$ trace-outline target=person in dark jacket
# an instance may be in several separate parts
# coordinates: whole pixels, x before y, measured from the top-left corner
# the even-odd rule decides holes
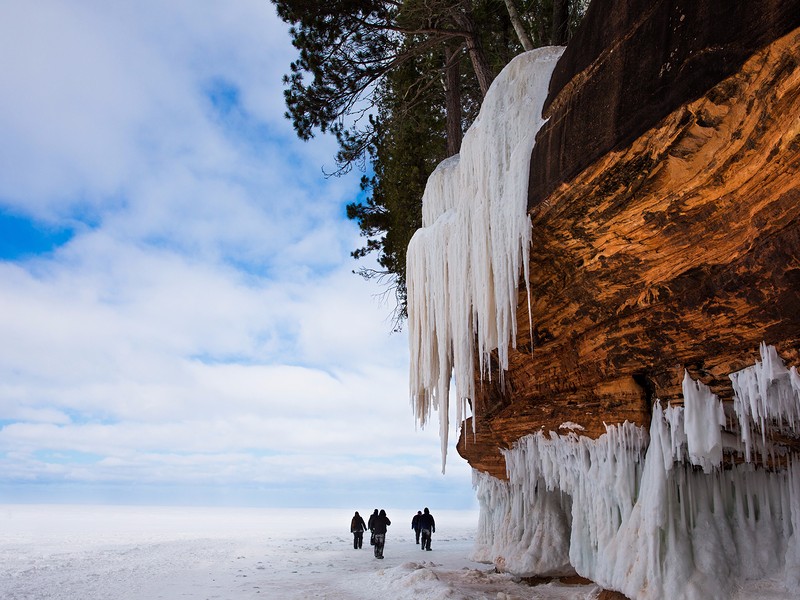
[[[382,509],[378,515],[371,519],[373,535],[375,540],[374,550],[375,558],[382,559],[384,558],[383,554],[385,542],[385,537],[387,529],[391,522],[386,514],[385,510]]]
[[[363,519],[359,514],[357,510],[351,520],[351,525],[350,529],[354,536],[354,549],[361,549],[363,542],[363,534],[367,527]]]
[[[374,519],[378,516],[379,512],[377,508],[376,508],[368,520],[368,529],[371,531],[370,544],[374,546],[375,542],[373,527]]]
[[[431,551],[431,537],[433,532],[435,532],[435,519],[426,506],[423,513],[420,517],[419,523],[421,531],[422,543],[422,550]]]
[[[412,518],[411,527],[414,530],[416,539],[416,544],[420,544],[420,535],[421,529],[419,523],[421,515],[422,517],[422,512],[418,511],[416,515]]]

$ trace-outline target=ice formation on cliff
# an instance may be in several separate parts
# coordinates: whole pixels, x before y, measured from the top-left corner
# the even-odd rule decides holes
[[[757,443],[759,451],[763,458],[769,450],[766,437],[769,427],[780,432],[795,431],[800,427],[800,377],[795,366],[788,370],[773,347],[761,344],[761,359],[753,366],[731,375],[735,395],[734,408],[738,419],[742,426],[742,439],[745,444],[745,455],[748,462],[752,459],[753,445]],[[760,445],[757,438],[753,438],[754,433],[760,437]]]
[[[758,579],[784,570],[787,591],[800,594],[800,464],[795,456],[770,443],[770,434],[776,431],[800,435],[800,388],[795,368],[787,370],[774,348],[762,345],[760,363],[731,375],[735,394],[734,415],[727,419],[723,405],[707,387],[686,375],[683,384],[684,407],[654,405],[650,432],[628,423],[607,427],[607,433],[595,440],[573,434],[538,433],[521,439],[505,454],[509,481],[500,481],[476,471],[474,478],[482,510],[474,559],[492,561],[501,567],[520,575],[562,574],[571,570],[635,599],[726,599],[743,579]],[[759,432],[761,464],[754,463],[749,441]],[[723,466],[723,453],[741,457]]]
[[[474,476],[481,512],[475,559],[495,562],[496,566],[519,575],[557,575],[575,572],[637,600],[724,600],[743,579],[757,579],[783,571],[787,589],[800,595],[800,465],[797,455],[772,442],[772,434],[800,438],[800,376],[795,368],[787,369],[773,347],[762,345],[760,362],[731,375],[734,403],[725,406],[708,387],[686,375],[683,381],[683,406],[654,404],[649,430],[627,423],[608,427],[596,441],[581,435],[581,423],[565,422],[559,428],[564,434],[541,432],[521,438],[506,454],[507,482],[476,472]],[[474,398],[474,374],[490,375],[490,354],[496,350],[500,373],[507,368],[508,350],[515,342],[519,273],[527,277],[530,226],[526,206],[529,161],[551,73],[562,51],[551,47],[520,55],[498,76],[484,102],[479,118],[465,136],[461,154],[445,161],[431,174],[423,199],[423,225],[409,244],[407,267],[411,397],[417,419],[424,426],[433,408],[439,411],[443,463],[448,440],[450,380],[455,379],[456,424],[463,422],[467,400]]]
[[[480,373],[488,373],[491,351],[498,350],[500,369],[507,368],[509,346],[515,345],[517,295],[520,274],[527,271],[531,224],[526,212],[529,164],[535,136],[542,124],[541,110],[547,94],[550,75],[564,48],[543,48],[517,56],[496,78],[485,98],[479,115],[464,137],[461,153],[442,162],[430,177],[423,198],[423,226],[413,236],[407,251],[408,328],[410,349],[410,392],[416,418],[423,427],[433,409],[438,409],[443,465],[448,441],[450,379],[454,376],[457,401],[455,423],[459,425],[465,416],[467,400],[474,397],[474,371],[476,360]]]

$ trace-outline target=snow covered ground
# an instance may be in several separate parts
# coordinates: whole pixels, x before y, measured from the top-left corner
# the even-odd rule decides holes
[[[386,509],[393,523],[388,532],[384,561],[375,560],[367,539],[362,550],[354,550],[348,529],[353,510],[279,510],[224,508],[167,508],[100,506],[38,506],[0,505],[0,597],[4,600],[233,600],[265,598],[280,600],[320,599],[329,600],[589,600],[597,596],[596,586],[552,583],[531,587],[509,576],[495,573],[493,566],[469,561],[478,520],[475,512],[433,510],[438,525],[431,552],[422,552],[414,542],[410,521],[413,510]],[[778,580],[751,583],[734,597],[738,600],[768,600],[789,598]],[[372,511],[366,505],[359,510],[366,518]]]
[[[415,543],[409,522],[415,510],[386,509],[392,523],[387,536],[384,561],[376,560],[366,538],[362,550],[353,550],[349,522],[356,508],[366,519],[374,507],[357,507],[352,510],[297,510],[122,507],[114,506],[42,506],[0,505],[0,597],[4,600],[211,600],[268,599],[387,600],[457,600],[588,599],[596,595],[596,586],[550,584],[533,587],[515,581],[511,576],[493,573],[493,566],[469,561],[477,522],[476,512],[431,510],[438,521],[431,552],[423,552]]]

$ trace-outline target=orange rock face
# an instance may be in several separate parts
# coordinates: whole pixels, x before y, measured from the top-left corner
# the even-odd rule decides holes
[[[480,384],[480,396],[474,399],[475,427],[465,425],[457,450],[473,467],[505,479],[505,463],[499,450],[540,429],[565,432],[570,423],[583,427],[580,433],[594,438],[605,432],[605,425],[627,421],[647,425],[653,400],[680,402],[684,368],[726,401],[733,395],[728,374],[755,363],[761,341],[774,346],[788,365],[800,365],[800,30],[795,30],[753,55],[737,73],[721,81],[700,98],[680,107],[623,149],[607,153],[532,209],[533,239],[530,268],[531,328],[524,283],[519,293],[517,349],[511,352],[509,371]],[[797,439],[784,442],[797,447]]]

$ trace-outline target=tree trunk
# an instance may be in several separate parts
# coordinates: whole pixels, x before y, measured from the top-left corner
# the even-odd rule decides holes
[[[485,96],[494,78],[494,74],[491,68],[487,57],[481,43],[471,12],[468,7],[464,6],[461,11],[456,12],[454,16],[454,20],[459,28],[464,32],[464,37],[465,43],[482,95]]]
[[[552,23],[551,44],[563,46],[568,42],[569,5],[569,0],[553,0],[553,16]]]
[[[453,48],[449,44],[445,48],[445,84],[446,107],[447,156],[453,156],[459,152],[463,134],[462,129],[462,112],[459,59],[458,55],[461,50],[461,46]]]
[[[529,51],[534,49],[533,42],[528,34],[517,10],[514,0],[505,0],[505,4],[512,24],[517,35],[525,51]]]

